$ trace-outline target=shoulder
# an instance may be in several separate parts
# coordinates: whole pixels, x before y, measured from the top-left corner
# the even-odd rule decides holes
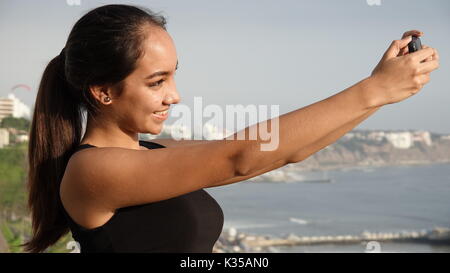
[[[60,193],[65,205],[71,206],[77,211],[88,211],[97,215],[107,215],[119,208],[149,203],[172,198],[209,186],[236,176],[236,162],[233,156],[234,154],[225,143],[209,141],[212,143],[197,145],[186,145],[182,147],[172,147],[165,149],[165,145],[148,141],[141,141],[142,145],[153,149],[148,151],[113,147],[91,148],[76,152],[69,160],[61,184]],[[180,174],[184,175],[180,181]]]
[[[127,181],[127,177],[130,177],[137,172],[133,171],[127,172],[127,166],[139,166],[139,162],[145,162],[143,155],[148,153],[129,149],[109,147],[92,147],[79,150],[72,154],[67,164],[60,186],[60,197],[64,207],[75,222],[86,228],[92,228],[100,225],[105,222],[113,215],[114,211],[117,207],[109,206],[103,197],[106,186],[114,187],[114,185],[122,184],[124,187],[127,182],[123,183],[115,183],[115,180]],[[149,141],[140,141],[140,145],[150,149],[166,148],[163,145]]]
[[[138,150],[127,149],[115,147],[92,147],[78,150],[70,156],[66,167],[65,174],[69,179],[74,174],[78,180],[86,170],[88,171],[102,166],[111,166],[111,164],[119,164],[122,159],[127,158],[133,160],[140,160],[143,150],[136,151]],[[144,150],[166,148],[164,145],[150,141],[139,140],[140,145],[146,147]]]
[[[161,153],[160,148],[166,148],[165,146],[151,141],[139,140],[140,145],[148,149],[138,150],[115,147],[92,147],[78,150],[69,157],[61,182],[61,186],[67,189],[66,193],[74,194],[80,196],[93,199],[97,199],[99,192],[103,192],[105,186],[116,181],[125,181],[130,177],[134,177],[144,170],[148,169],[148,159],[154,155],[147,152],[150,150],[158,149],[157,153]]]
[[[59,188],[59,196],[62,204],[65,210],[72,220],[82,227],[89,229],[94,228],[103,224],[113,215],[114,211],[99,205],[94,198],[91,198],[91,193],[95,189],[93,181],[88,180],[86,175],[90,170],[85,168],[81,168],[93,163],[95,159],[94,159],[93,155],[99,152],[96,148],[86,148],[88,149],[79,150],[70,157],[65,169]]]

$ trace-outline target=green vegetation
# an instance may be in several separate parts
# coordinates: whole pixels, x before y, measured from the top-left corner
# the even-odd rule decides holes
[[[18,246],[24,242],[24,235],[27,230],[25,225],[25,221],[22,219],[20,219],[15,221],[11,220],[2,223],[0,227],[0,231],[1,231],[9,247],[10,252],[22,252],[20,246]]]
[[[26,213],[26,195],[25,191],[26,171],[26,143],[21,143],[19,144],[13,145],[0,149],[0,206],[2,209],[2,215],[14,213],[22,215]]]
[[[31,235],[31,221],[27,205],[26,179],[27,165],[27,142],[18,144],[11,145],[0,150],[0,206],[1,210],[0,217],[0,230],[8,244],[10,252],[23,252],[23,248],[19,246],[25,242]],[[67,243],[72,240],[71,233],[68,233],[59,240],[58,243],[48,248],[45,252],[71,252],[66,247]]]
[[[0,231],[8,245],[10,252],[25,252],[20,245],[31,237],[31,220],[29,211],[27,207],[27,193],[26,186],[28,165],[27,158],[28,142],[14,143],[0,149]],[[6,117],[0,122],[0,127],[13,128],[18,130],[29,131],[29,121],[25,119],[19,119],[10,117]],[[58,240],[58,243],[48,248],[45,252],[71,252],[66,246],[69,241],[73,240],[70,232]]]
[[[3,118],[0,123],[0,128],[14,128],[18,130],[24,131],[28,131],[30,127],[30,120],[23,118],[16,118],[9,116],[4,118]]]

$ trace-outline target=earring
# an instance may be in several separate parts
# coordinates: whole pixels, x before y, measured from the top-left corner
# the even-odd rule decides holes
[[[111,98],[110,97],[106,97],[105,96],[104,101],[107,102],[111,101]]]

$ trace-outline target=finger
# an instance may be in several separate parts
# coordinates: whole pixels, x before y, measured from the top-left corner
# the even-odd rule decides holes
[[[429,61],[433,60],[434,56],[434,53],[433,55],[429,57],[426,59],[425,60],[426,62]],[[423,49],[428,48],[430,47],[426,45],[422,45],[422,47]]]
[[[419,37],[423,36],[424,33],[418,30],[412,30],[405,32],[402,37],[402,39],[408,36],[414,36]],[[406,46],[402,48],[399,54],[399,56],[403,56],[408,54],[409,52],[408,47]]]
[[[400,40],[394,40],[391,44],[389,48],[386,52],[384,57],[387,58],[392,58],[398,56],[402,48],[403,48],[408,45],[409,41],[410,43],[412,39],[412,36],[408,36]]]
[[[439,68],[439,61],[437,60],[433,60],[431,61],[425,62],[420,64],[419,67],[418,73],[421,74],[426,74],[431,72]]]
[[[416,36],[418,37],[423,36],[424,33],[418,30],[412,30],[405,32],[402,37],[402,39],[408,36]]]
[[[423,74],[418,76],[418,81],[422,86],[426,84],[430,81],[430,74]]]
[[[439,58],[439,54],[437,50],[438,49],[434,49],[433,60],[435,60],[439,61],[440,57]]]
[[[408,54],[409,52],[408,47],[403,47],[405,48],[402,48],[399,54],[399,56],[403,56]]]
[[[435,53],[434,49],[430,47],[422,49],[421,49],[415,52],[409,54],[410,57],[413,58],[414,61],[420,62],[426,59],[431,56]]]

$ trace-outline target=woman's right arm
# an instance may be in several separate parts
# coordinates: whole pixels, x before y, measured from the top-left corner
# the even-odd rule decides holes
[[[277,148],[272,151],[262,151],[260,147],[263,142],[258,135],[258,140],[242,140],[243,146],[243,152],[239,154],[237,166],[242,169],[238,172],[246,175],[253,173],[276,162],[284,161],[287,163],[298,162],[298,151],[308,147],[340,128],[384,105],[399,102],[417,93],[425,84],[429,82],[430,72],[439,67],[439,59],[431,56],[439,56],[434,48],[426,48],[404,56],[399,56],[400,51],[411,41],[411,35],[401,40],[395,40],[385,53],[371,76],[337,94],[318,102],[300,109],[290,112],[279,117],[279,134]],[[234,139],[240,134],[248,135],[250,130],[258,131],[260,123],[246,128],[242,131],[228,137],[227,139]],[[275,119],[271,119],[269,123],[273,123]],[[352,127],[346,127],[347,132]],[[321,145],[316,145],[319,149]]]

